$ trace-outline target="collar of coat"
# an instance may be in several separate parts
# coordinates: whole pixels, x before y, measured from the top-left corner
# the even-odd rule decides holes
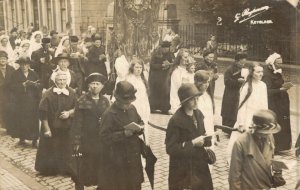
[[[244,150],[243,148],[245,155],[247,155],[252,156],[256,161],[256,162],[260,164],[262,168],[263,168],[267,171],[270,169],[268,165],[267,166],[267,162],[264,157],[258,146],[255,141],[253,137],[253,136],[250,131],[249,131],[244,134],[246,139],[244,141],[248,143],[244,143]],[[269,136],[266,141],[266,143],[268,143],[272,152],[269,153],[273,155],[274,145],[273,146],[273,141],[271,136]]]
[[[194,131],[195,130],[193,126],[194,126],[193,120],[190,118],[192,117],[187,115],[182,107],[180,107],[175,113],[172,118],[178,127],[192,131]],[[203,136],[206,132],[203,124],[204,116],[200,110],[199,109],[195,109],[197,110],[194,110],[194,117],[196,118],[197,122],[197,128],[201,130],[201,134],[203,134]],[[202,124],[201,126],[201,122],[202,120]]]
[[[109,112],[116,114],[122,112],[120,113],[129,112],[127,111],[131,110],[136,108],[131,104],[129,108],[126,110],[122,109],[118,106],[117,105],[115,101],[111,106],[111,109],[110,107]]]
[[[88,92],[88,93],[81,96],[78,100],[78,107],[81,109],[91,109],[93,104],[94,104],[94,101],[93,101],[91,93]],[[103,95],[99,94],[99,104],[102,100],[103,102],[105,97]]]

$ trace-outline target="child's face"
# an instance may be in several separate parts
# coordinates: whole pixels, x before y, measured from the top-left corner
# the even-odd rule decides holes
[[[191,65],[193,66],[191,66],[186,70],[190,73],[194,73],[195,71],[195,65]]]

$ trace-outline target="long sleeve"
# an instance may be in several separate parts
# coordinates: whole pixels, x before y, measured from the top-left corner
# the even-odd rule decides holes
[[[270,96],[281,93],[281,92],[280,88],[273,88],[272,85],[272,81],[271,77],[267,76],[264,76],[263,79],[263,83],[264,81],[267,87],[268,95]]]
[[[70,133],[71,135],[72,144],[77,145],[81,144],[82,127],[84,126],[83,119],[83,110],[79,109],[78,104],[75,107],[74,118]]]
[[[194,149],[193,145],[191,141],[184,142],[180,142],[179,136],[180,138],[180,132],[176,126],[177,125],[173,122],[175,121],[171,119],[169,122],[166,134],[166,138],[165,142],[166,146],[166,153],[172,156],[187,157],[191,157],[194,151]]]
[[[178,109],[180,105],[180,101],[178,95],[178,90],[180,87],[182,83],[182,77],[180,72],[177,68],[172,74],[171,79],[170,94],[170,98],[171,110],[174,112]]]
[[[240,84],[237,79],[233,78],[233,75],[232,70],[227,70],[224,75],[224,83],[226,87],[233,88],[240,88],[241,85]]]
[[[242,168],[243,158],[242,149],[241,145],[237,142],[235,142],[233,146],[231,157],[231,161],[229,171],[229,184],[230,190],[242,190],[241,181]]]
[[[262,106],[261,104],[262,108],[263,109],[268,109],[268,97],[267,88],[266,84],[262,82],[263,86],[262,84],[263,88],[262,86],[261,100]]]

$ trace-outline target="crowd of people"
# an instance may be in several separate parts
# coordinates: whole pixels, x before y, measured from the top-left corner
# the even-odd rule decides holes
[[[2,33],[0,37],[0,118],[1,124],[13,138],[18,138],[21,146],[26,144],[26,140],[32,141],[32,146],[37,148],[35,168],[41,175],[68,175],[74,180],[76,190],[82,190],[86,186],[98,185],[97,189],[138,190],[144,180],[142,158],[147,156],[151,147],[148,121],[151,113],[158,113],[172,115],[168,123],[165,142],[167,153],[170,157],[169,170],[169,190],[191,189],[196,190],[213,189],[213,183],[210,171],[211,165],[215,163],[214,147],[219,134],[215,132],[215,109],[221,109],[223,131],[230,135],[228,148],[229,180],[230,189],[268,189],[275,186],[284,185],[278,179],[281,168],[274,168],[271,161],[274,155],[291,149],[291,132],[288,90],[294,85],[290,82],[284,82],[281,67],[282,59],[273,46],[267,46],[270,55],[264,64],[248,61],[246,52],[238,52],[235,57],[235,62],[228,66],[224,74],[225,89],[221,108],[216,108],[214,99],[215,83],[219,78],[216,37],[212,35],[203,54],[203,61],[196,60],[189,50],[181,47],[179,36],[170,30],[160,44],[152,53],[148,69],[142,58],[136,56],[126,57],[122,48],[116,50],[113,57],[109,57],[103,45],[101,35],[91,28],[80,36],[60,35],[55,31],[50,32],[34,31],[25,32],[12,29],[9,36]],[[118,75],[114,85],[109,82],[111,69]]]

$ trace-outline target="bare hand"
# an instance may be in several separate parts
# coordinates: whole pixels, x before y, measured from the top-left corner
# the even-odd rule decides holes
[[[245,132],[246,131],[243,125],[239,125],[238,127],[238,131],[241,133]]]
[[[62,114],[58,117],[61,119],[67,119],[71,116],[70,115],[69,111],[64,111],[60,113]]]
[[[49,138],[52,137],[52,134],[50,130],[45,132],[44,131],[44,136]]]
[[[42,63],[46,63],[46,61],[45,57],[41,58],[40,59],[41,64]]]
[[[125,130],[124,133],[126,137],[129,137],[133,135],[133,131],[131,130]]]
[[[199,147],[203,146],[204,144],[204,140],[205,136],[200,136],[192,140],[193,145]]]

